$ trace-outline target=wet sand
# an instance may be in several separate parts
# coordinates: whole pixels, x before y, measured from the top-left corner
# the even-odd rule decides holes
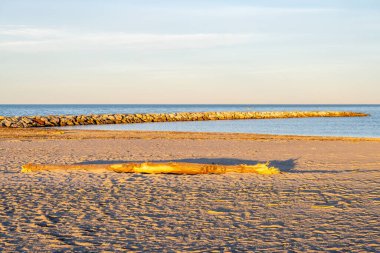
[[[311,137],[243,134],[98,131],[67,131],[48,129],[0,129],[0,251],[128,251],[233,251],[328,251],[375,252],[380,250],[380,138],[367,138]],[[132,162],[165,161],[233,164],[267,162],[283,171],[281,175],[267,176],[251,174],[199,175],[154,175],[117,173],[45,172],[34,174],[20,174],[21,165],[31,162],[40,163],[114,163]]]

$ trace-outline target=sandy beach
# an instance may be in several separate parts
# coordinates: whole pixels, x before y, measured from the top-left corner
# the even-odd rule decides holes
[[[352,252],[379,251],[380,181],[380,139],[372,138],[308,137],[243,134],[103,131],[67,131],[47,129],[0,129],[0,251],[114,251],[214,251],[221,252],[252,251],[348,251]],[[270,176],[250,174],[201,175],[155,175],[118,173],[48,172],[33,174],[20,173],[21,165],[31,162],[40,163],[89,164],[130,162],[169,161],[226,164],[254,164],[265,161],[281,169],[282,174]]]
[[[90,1],[86,0],[64,1],[33,0],[0,1],[0,253],[28,252],[166,252],[170,253],[311,252],[380,252],[380,0],[246,1],[227,0],[219,1]]]

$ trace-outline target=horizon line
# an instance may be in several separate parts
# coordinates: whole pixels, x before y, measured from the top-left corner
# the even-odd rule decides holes
[[[380,103],[325,103],[277,103],[251,103],[253,104],[247,103],[228,103],[224,104],[220,103],[137,103],[139,104],[133,103],[55,103],[57,104],[51,103],[0,103],[0,105],[380,105]]]

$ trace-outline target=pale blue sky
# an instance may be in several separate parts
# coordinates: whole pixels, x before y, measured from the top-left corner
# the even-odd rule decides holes
[[[168,0],[164,1],[92,0],[0,0],[0,103],[380,103],[380,0],[309,0],[287,1],[253,0],[193,1]]]

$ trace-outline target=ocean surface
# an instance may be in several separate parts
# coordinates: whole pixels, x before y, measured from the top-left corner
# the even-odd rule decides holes
[[[173,131],[210,132],[251,133],[275,134],[298,135],[331,136],[374,137],[380,137],[380,105],[250,105],[246,104],[238,105],[121,105],[116,105],[0,105],[0,115],[5,116],[38,115],[57,115],[64,114],[68,115],[89,114],[137,113],[161,113],[184,112],[221,111],[351,111],[369,113],[370,117],[348,118],[310,118],[288,119],[243,120],[208,121],[190,122],[174,122],[131,124],[105,125],[98,125],[67,127],[72,129],[121,130]]]

